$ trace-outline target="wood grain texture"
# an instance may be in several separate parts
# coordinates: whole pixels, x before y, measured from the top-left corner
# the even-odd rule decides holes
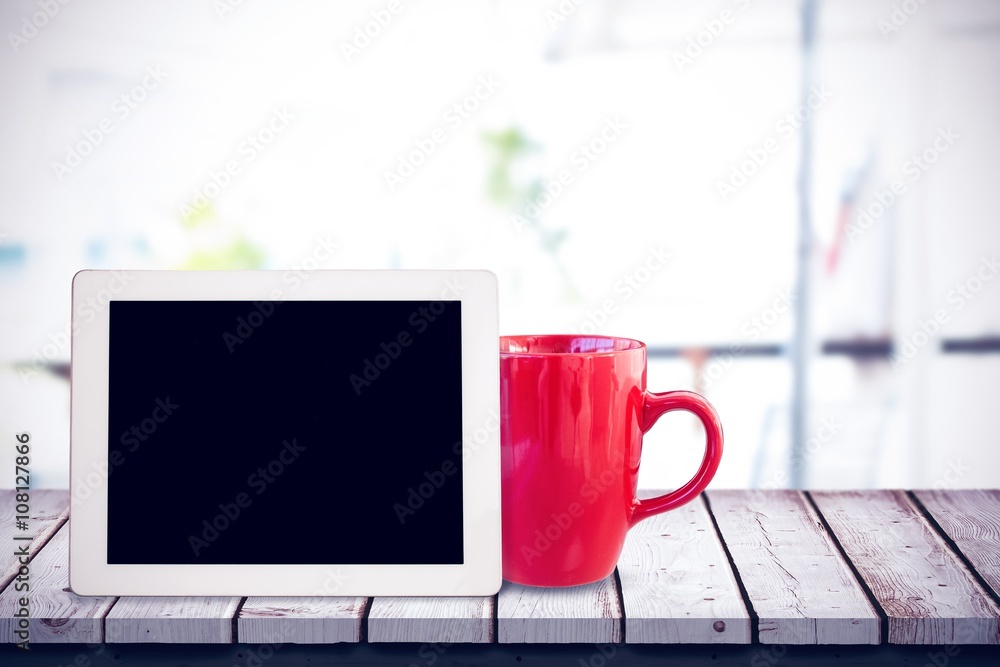
[[[103,640],[102,619],[116,600],[112,597],[79,597],[68,589],[68,525],[63,524],[29,563],[29,590],[27,594],[31,616],[29,625],[30,643],[97,643]],[[14,614],[18,599],[26,594],[15,590],[16,580],[0,594],[0,637],[4,643],[16,643]]]
[[[105,634],[107,643],[233,643],[232,620],[236,613],[241,597],[120,597],[105,619]]]
[[[935,520],[992,589],[995,595],[1000,596],[1000,490],[933,490],[913,492]]]
[[[69,506],[69,492],[64,490],[33,490],[29,492],[29,514],[28,529],[24,531],[18,530],[15,525],[16,493],[12,490],[2,490],[0,494],[0,546],[0,590],[4,589],[16,575],[19,565],[15,551],[27,543],[29,555],[34,556],[52,536],[67,521]],[[31,536],[30,541],[13,538]]]
[[[888,617],[888,642],[895,644],[1000,644],[1000,611],[937,532],[925,521],[905,493],[898,491],[851,491],[847,492],[816,492],[811,494],[839,541]]]
[[[712,491],[707,493],[711,508],[754,610],[759,616],[759,642],[767,644],[877,644],[880,640],[880,618],[808,502],[799,491]]]
[[[750,618],[733,572],[701,497],[681,508],[643,520],[629,531],[623,551],[618,562],[626,627],[625,638],[628,643],[712,644],[717,643],[749,644],[751,640]]]
[[[362,621],[368,599],[363,597],[249,597],[238,614],[237,639],[240,643],[292,643],[303,644],[357,642],[361,640]]]
[[[589,585],[561,588],[545,588],[523,586],[504,581],[498,597],[498,642],[503,643],[616,643],[622,641],[621,623],[622,611],[614,578],[610,576],[603,580]]]
[[[525,587],[505,582],[497,601],[492,598],[375,598],[366,628],[370,642],[492,642],[495,610],[498,641],[505,643],[617,643],[625,637],[630,643],[703,643],[744,641],[749,632],[748,617],[710,517],[701,500],[641,523],[631,531],[619,563],[623,609],[613,577],[589,586],[553,589]],[[852,563],[889,618],[887,640],[894,644],[1000,644],[1000,607],[949,545],[954,544],[995,592],[1000,582],[1000,491],[920,491],[913,493],[949,538],[943,538],[906,493],[889,491],[817,492],[811,495]],[[327,643],[360,641],[366,598],[248,598],[240,612],[233,637],[233,619],[241,598],[79,597],[68,590],[68,492],[33,490],[30,553],[31,643],[161,642],[180,643]],[[841,644],[878,642],[878,617],[812,506],[800,492],[709,491],[710,507],[759,618],[760,642]],[[0,557],[7,586],[0,594],[0,634],[8,644],[15,641],[13,615],[20,592],[15,591],[13,549]],[[0,491],[0,540],[13,540],[13,494]]]
[[[368,618],[367,635],[369,642],[475,643],[488,643],[493,641],[494,597],[375,597],[372,602]]]

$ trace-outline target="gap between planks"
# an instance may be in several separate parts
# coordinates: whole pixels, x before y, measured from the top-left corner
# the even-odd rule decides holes
[[[910,491],[908,495],[924,516],[938,531],[980,583],[992,596],[995,602],[1000,604],[1000,490],[928,490]]]
[[[624,641],[628,643],[693,644],[750,644],[752,639],[752,622],[748,606],[703,495],[687,505],[643,520],[629,531],[616,571],[617,588],[621,597],[624,622]]]
[[[707,492],[711,510],[748,597],[748,604],[758,615],[758,642],[765,644],[878,644],[880,640],[880,616],[822,525],[814,509],[797,490],[758,491],[723,490]]]
[[[235,642],[232,622],[242,598],[209,596],[195,597],[121,596],[105,617],[105,641],[109,643],[163,643],[222,644]]]
[[[844,550],[888,617],[888,644],[1000,644],[1000,608],[942,536],[924,517],[910,498],[903,491],[848,491],[844,492],[811,492],[811,497],[823,514]]]
[[[884,613],[890,627],[889,640],[895,643],[962,643],[995,643],[997,639],[997,591],[989,587],[997,582],[998,569],[991,559],[997,551],[982,548],[997,543],[999,527],[990,521],[995,508],[971,526],[961,522],[968,520],[968,511],[958,509],[973,501],[973,492],[952,492],[941,496],[955,507],[943,510],[930,501],[926,507],[921,501],[935,492],[913,492],[912,496],[900,492],[850,492],[846,493],[818,492],[809,504],[813,514],[829,528],[828,538],[837,546],[837,555],[847,554],[846,563],[878,604],[873,607],[883,613],[883,601],[890,609]],[[259,638],[277,637],[266,634],[255,635],[249,629],[245,634],[239,630],[243,614],[240,608],[254,598],[215,598],[230,601],[223,604],[210,620],[218,623],[211,631],[206,628],[213,623],[203,624],[201,630],[180,629],[181,625],[175,623],[173,629],[163,633],[162,624],[183,619],[161,618],[157,613],[136,614],[126,609],[140,598],[77,598],[67,590],[65,582],[61,587],[55,585],[59,576],[65,577],[65,567],[55,563],[54,559],[64,558],[62,543],[68,530],[65,511],[58,509],[60,501],[68,509],[69,497],[66,491],[33,491],[37,512],[33,510],[39,528],[31,545],[32,562],[39,566],[51,560],[54,574],[45,585],[50,619],[38,618],[39,628],[32,633],[32,642],[60,641],[97,642],[103,640],[105,616],[130,617],[142,623],[160,624],[159,641],[252,642]],[[874,527],[873,534],[899,537],[897,525],[885,512],[903,513],[911,523],[904,536],[919,536],[923,546],[942,558],[940,566],[949,574],[964,573],[965,583],[970,585],[968,602],[975,610],[986,611],[978,616],[961,617],[956,613],[940,613],[923,617],[909,618],[897,614],[891,615],[893,598],[877,585],[869,586],[873,559],[870,554],[866,560],[858,555],[858,546],[847,539],[852,533],[853,516],[829,521],[828,514],[836,512],[842,497],[857,505],[857,497],[863,498],[862,507],[868,505],[869,516],[864,519]],[[512,615],[505,621],[500,612],[504,602],[515,588],[505,583],[508,590],[493,598],[485,598],[491,613],[484,617],[481,610],[473,615],[478,619],[472,626],[489,628],[484,633],[474,630],[475,641],[504,641],[502,637],[507,631],[509,641],[518,641],[510,632],[518,622],[523,628],[534,624],[533,632],[523,632],[520,641],[558,642],[560,636],[573,636],[558,627],[559,623],[550,624],[550,631],[540,631],[547,619],[525,615],[521,617]],[[358,599],[363,602],[345,608],[346,616],[358,615],[357,619],[335,630],[336,622],[325,623],[326,627],[304,632],[302,638],[325,642],[325,638],[342,637],[342,641],[378,641],[378,623],[386,620],[383,614],[375,614],[375,639],[364,636],[369,630],[370,614],[379,600],[392,600],[388,598]],[[583,633],[581,641],[599,643],[602,637],[609,637],[605,641],[641,640],[641,634],[633,638],[628,635],[628,623],[632,620],[626,612],[628,605],[625,584],[612,577],[610,582],[601,582],[609,595],[610,609],[617,609],[617,617],[613,611],[609,616],[616,622],[597,633]],[[727,530],[720,523],[710,500],[728,492],[711,491],[705,500],[712,527],[725,553],[735,566],[732,572],[748,614],[754,615],[755,601],[740,570],[739,559],[726,538]],[[303,608],[298,615],[290,608],[295,605],[284,605],[291,613],[279,623],[294,623],[311,615]],[[121,641],[151,641],[133,633],[135,628],[123,634]],[[547,606],[542,594],[565,589],[538,589],[532,595],[538,596],[538,605]],[[639,538],[644,525],[656,526],[653,518],[636,525],[634,531]],[[12,492],[0,492],[0,498],[6,507],[11,507]],[[73,608],[82,601],[94,601],[96,606],[90,609]],[[396,616],[402,625],[420,626],[403,615]],[[281,598],[258,598],[255,603],[264,606]],[[337,606],[336,598],[319,598],[317,602]],[[39,500],[46,497],[55,503],[54,511]],[[766,501],[773,500],[776,492],[758,494]],[[877,512],[870,507],[872,497],[881,504]],[[166,600],[182,601],[184,598],[150,598],[160,603]],[[245,620],[257,619],[252,605]],[[685,509],[681,508],[661,517],[669,519]],[[984,608],[975,608],[983,598],[989,604]],[[884,515],[878,522],[872,519],[879,511]],[[984,492],[999,497],[1000,492]],[[4,577],[11,573],[9,564]],[[863,568],[854,561],[861,559]],[[383,641],[403,641],[387,638]],[[201,637],[187,640],[182,637]],[[885,505],[886,497],[892,501]],[[401,636],[408,636],[404,629]],[[67,615],[61,609],[70,610]],[[292,598],[296,603],[303,600]],[[749,494],[755,492],[735,492]]]
[[[38,553],[30,560],[29,625],[29,642],[34,643],[61,643],[94,644],[104,641],[103,619],[115,601],[114,597],[83,597],[75,595],[68,587],[68,524],[63,523]],[[15,643],[15,619],[13,615],[18,598],[23,595],[11,584],[0,595],[0,640],[6,643]]]
[[[8,550],[4,547],[3,555],[0,559],[0,591],[4,590],[17,575],[19,564],[16,559],[15,550],[27,542],[29,556],[33,558],[68,520],[69,504],[69,493],[64,490],[30,490],[28,530],[23,532],[31,533],[31,541],[16,539],[23,536],[16,533],[15,515],[16,501],[16,494],[14,490],[0,490],[0,542],[4,545],[14,544],[16,548]]]

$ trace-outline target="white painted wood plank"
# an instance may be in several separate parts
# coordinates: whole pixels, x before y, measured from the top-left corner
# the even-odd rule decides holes
[[[327,644],[345,642],[359,642],[361,638],[362,622],[368,599],[363,597],[250,597],[245,602],[239,613],[237,629],[237,635],[239,643],[268,643]]]
[[[2,490],[0,494],[0,546],[0,589],[4,589],[16,575],[20,564],[17,560],[16,551],[26,544],[29,555],[34,556],[52,536],[67,521],[69,506],[69,492],[64,490],[31,490],[28,501],[29,509],[28,530],[18,530],[15,524],[16,506],[16,493],[12,490]],[[22,537],[31,537],[31,540],[23,540]]]
[[[919,500],[974,567],[979,575],[988,583],[996,595],[1000,595],[1000,490],[934,490],[913,492]]]
[[[707,493],[710,506],[758,618],[759,642],[767,644],[877,644],[880,640],[880,618],[810,505],[799,491],[711,491]]]
[[[498,595],[498,642],[503,643],[618,643],[622,641],[621,624],[622,612],[613,575],[605,579],[588,585],[558,588],[528,587],[505,581]]]
[[[811,494],[850,559],[888,616],[888,642],[895,644],[1000,644],[1000,611],[937,532],[925,521],[906,494],[899,491],[851,491],[847,492],[816,492]]]
[[[233,643],[232,621],[242,598],[236,597],[161,597],[132,596],[120,598],[105,618],[105,634],[107,643]]]
[[[97,643],[102,641],[102,620],[116,599],[112,597],[79,597],[68,589],[68,525],[63,524],[29,563],[29,608],[31,616],[29,625],[30,643]],[[16,580],[0,594],[0,637],[4,643],[13,643],[17,641],[14,633],[16,625],[13,615],[17,607],[17,600],[26,593],[16,591]]]
[[[630,530],[618,565],[626,627],[625,638],[628,643],[715,644],[749,644],[751,640],[750,618],[736,580],[703,500],[699,498],[681,508],[643,520]]]
[[[372,643],[391,642],[454,643],[488,643],[493,641],[494,597],[375,597],[372,602],[368,618],[367,640]]]

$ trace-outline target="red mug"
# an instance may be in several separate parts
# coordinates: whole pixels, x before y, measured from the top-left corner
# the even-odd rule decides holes
[[[710,482],[720,463],[724,439],[719,418],[712,406],[700,395],[685,391],[653,393],[646,390],[646,346],[640,341],[605,336],[545,335],[500,337],[501,390],[501,443],[503,578],[511,582],[535,586],[569,586],[596,582],[613,573],[628,530],[641,520],[682,505],[696,498]],[[664,413],[680,409],[694,413],[704,425],[707,446],[701,466],[693,478],[675,491],[648,500],[636,497],[642,437]]]

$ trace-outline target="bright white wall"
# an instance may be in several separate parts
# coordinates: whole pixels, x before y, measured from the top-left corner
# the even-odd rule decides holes
[[[40,443],[38,480],[45,486],[65,486],[68,426],[66,386],[48,377],[21,378],[12,364],[40,356],[69,360],[59,335],[68,323],[70,276],[82,266],[176,268],[242,240],[266,268],[292,267],[314,252],[317,235],[333,238],[342,248],[326,267],[488,267],[501,276],[503,333],[596,329],[665,345],[786,342],[792,331],[788,314],[750,336],[747,329],[791,286],[794,267],[795,181],[800,134],[778,124],[799,105],[798,2],[586,2],[564,21],[551,19],[558,2],[408,2],[367,48],[347,60],[342,47],[387,3],[245,2],[220,17],[210,3],[191,0],[162,4],[93,0],[67,5],[19,49],[0,44],[0,202],[0,296],[8,312],[0,329],[0,439],[30,426]],[[816,109],[814,216],[817,249],[813,325],[814,337],[907,336],[976,266],[980,254],[1000,247],[992,185],[998,152],[997,2],[929,3],[886,39],[877,24],[891,15],[892,1],[829,0],[821,9],[816,81],[834,93]],[[945,358],[930,344],[899,372],[816,356],[812,368],[810,434],[832,415],[845,425],[809,459],[811,486],[931,486],[956,456],[973,462],[960,485],[998,485],[998,464],[988,443],[997,421],[987,408],[998,394],[996,359]],[[786,361],[747,359],[700,381],[686,361],[651,363],[650,387],[703,389],[723,413],[729,445],[717,485],[738,486],[777,480],[787,467],[789,371]],[[866,204],[943,125],[959,127],[962,138],[875,226],[847,247],[836,275],[823,269],[844,184],[871,152],[878,160],[858,199]],[[574,180],[540,216],[545,229],[568,234],[555,256],[544,249],[542,236],[511,223],[510,210],[489,201],[486,186],[493,160],[483,134],[516,127],[538,147],[511,171],[519,186],[569,170]],[[649,488],[680,484],[699,458],[697,425],[680,415],[650,433],[641,483]],[[984,335],[1000,327],[999,280],[948,323],[947,335]],[[242,168],[213,202],[213,224],[187,227],[180,211],[232,159]],[[448,139],[396,190],[388,188],[384,174],[436,128]],[[717,184],[771,138],[778,148],[737,192],[723,201]],[[114,130],[62,181],[52,167],[107,117]],[[247,136],[265,127],[277,107],[295,117],[251,162],[240,149]],[[581,169],[578,148],[598,136],[609,119],[627,127],[605,153]],[[167,74],[124,119],[112,104],[141,82],[150,66]],[[678,66],[676,57],[726,10],[734,18],[689,65]],[[630,296],[615,290],[662,246],[671,259]],[[481,76],[500,84],[457,126],[446,115],[451,105],[476,91]],[[0,4],[0,27],[15,32],[37,9],[36,2],[17,0]],[[594,314],[609,297],[617,308],[601,325]],[[23,250],[24,262],[3,255],[3,247]]]

